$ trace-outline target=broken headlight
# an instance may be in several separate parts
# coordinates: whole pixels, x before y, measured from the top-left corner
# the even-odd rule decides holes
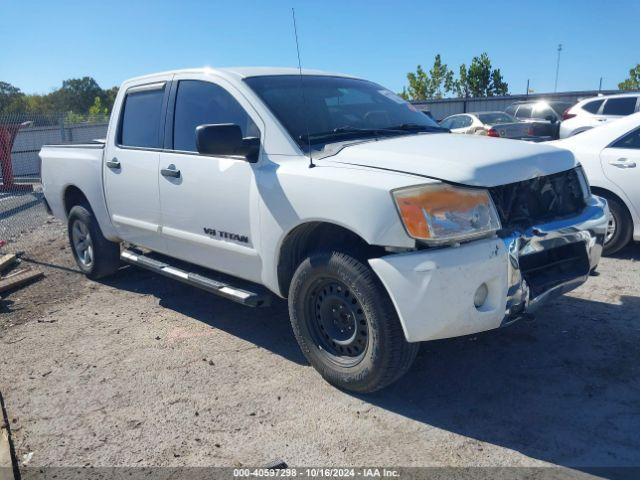
[[[584,199],[587,200],[591,197],[590,185],[587,178],[585,173],[581,165],[575,168],[575,169]]]
[[[407,232],[411,237],[429,244],[436,245],[460,242],[490,235],[501,228],[500,221],[495,207],[488,191],[484,189],[458,187],[443,183],[403,188],[391,191],[401,218]]]

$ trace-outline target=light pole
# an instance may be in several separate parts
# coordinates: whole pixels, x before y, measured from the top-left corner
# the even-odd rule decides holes
[[[562,44],[559,44],[557,50],[557,62],[555,79],[554,92],[554,93],[557,92],[558,79],[559,73],[560,60],[560,56],[562,49]]]

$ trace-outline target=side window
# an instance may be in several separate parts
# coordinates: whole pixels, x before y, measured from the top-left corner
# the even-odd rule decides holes
[[[640,149],[640,129],[636,129],[619,140],[615,142],[612,146],[613,148],[632,149]]]
[[[520,119],[527,119],[531,117],[532,107],[529,105],[520,105],[516,113],[516,117]]]
[[[533,118],[553,121],[557,121],[557,115],[553,109],[547,105],[540,105],[536,106],[532,115]]]
[[[509,114],[510,115],[515,116],[516,108],[517,106],[512,104],[505,109],[505,112]]]
[[[581,108],[586,111],[593,114],[596,114],[604,101],[604,99],[600,99],[602,100],[596,100],[585,103]]]
[[[237,124],[241,129],[244,137],[252,137],[259,136],[258,128],[238,102],[224,88],[212,83],[193,80],[181,80],[178,85],[175,108],[174,121],[173,150],[197,152],[195,132],[197,126],[205,124]]]
[[[161,88],[138,90],[135,86],[131,93],[127,93],[124,102],[118,137],[118,144],[124,146],[152,148],[160,148],[160,122],[164,92],[164,84]]]
[[[606,115],[619,115],[621,116],[628,115],[634,112],[637,99],[637,97],[623,97],[619,98],[611,98],[607,99],[604,105],[602,114]]]
[[[443,120],[440,125],[445,128],[451,129],[454,119],[450,118],[446,118],[448,119]]]
[[[460,126],[457,128],[463,128],[471,126],[472,122],[472,118],[466,115],[461,117],[460,118]]]

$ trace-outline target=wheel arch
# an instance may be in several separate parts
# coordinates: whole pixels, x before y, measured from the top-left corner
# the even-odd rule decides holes
[[[633,213],[628,204],[626,199],[622,197],[617,193],[609,189],[597,186],[591,186],[591,190],[593,194],[604,197],[609,196],[613,197],[623,205],[627,213],[633,222]]]
[[[90,203],[86,195],[82,191],[81,189],[74,185],[68,185],[65,189],[63,195],[63,204],[66,216],[68,217],[71,210],[74,206],[84,204],[90,209],[91,209]]]
[[[345,253],[349,253],[362,260],[385,253],[383,247],[372,245],[358,234],[346,227],[326,221],[309,221],[293,227],[284,237],[278,250],[277,273],[278,286],[281,296],[287,297],[294,272],[303,260],[311,253],[317,251],[339,250]]]

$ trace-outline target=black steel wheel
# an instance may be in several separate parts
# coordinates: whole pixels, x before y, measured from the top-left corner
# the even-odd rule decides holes
[[[339,252],[320,252],[311,255],[300,264],[293,276],[289,291],[289,312],[294,333],[304,355],[315,369],[329,382],[337,387],[356,392],[371,392],[382,388],[394,382],[408,370],[416,356],[420,344],[407,342],[395,309],[386,291],[375,274],[367,264],[345,253]]]
[[[312,335],[316,343],[329,360],[345,366],[357,364],[363,357],[367,349],[368,327],[363,308],[357,298],[342,281],[331,278],[320,278],[312,288],[309,298],[310,315],[313,319]]]

